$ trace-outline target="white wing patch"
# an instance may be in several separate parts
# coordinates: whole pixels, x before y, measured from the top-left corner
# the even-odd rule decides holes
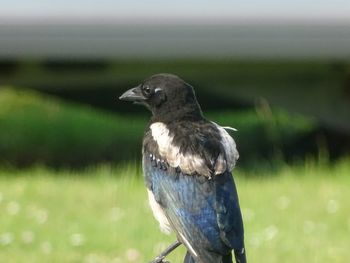
[[[165,124],[160,122],[156,122],[150,126],[152,134],[153,139],[157,142],[159,153],[168,163],[173,168],[180,167],[181,171],[187,174],[192,174],[195,172],[210,177],[211,173],[210,169],[206,165],[204,160],[198,155],[187,154],[185,155],[181,153],[179,147],[172,144],[173,136],[169,136],[169,131]]]
[[[196,172],[207,177],[211,177],[211,171],[205,163],[205,160],[196,154],[186,154],[180,153],[180,148],[177,146],[172,144],[174,136],[169,135],[169,130],[165,124],[160,122],[155,122],[150,127],[153,139],[155,140],[158,146],[159,153],[163,159],[165,159],[171,167],[179,167],[184,174],[192,174]],[[216,174],[221,174],[227,170],[232,170],[239,156],[234,139],[220,126],[214,123],[220,131],[221,138],[221,142],[226,152],[220,154],[216,161],[214,169]]]
[[[172,229],[168,220],[164,213],[163,209],[161,207],[157,202],[155,199],[153,194],[151,190],[147,190],[148,192],[149,203],[152,210],[154,216],[159,223],[160,224],[160,228],[163,233],[170,234],[172,230]]]

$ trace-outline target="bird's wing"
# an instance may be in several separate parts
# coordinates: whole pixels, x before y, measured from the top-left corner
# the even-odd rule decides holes
[[[196,262],[203,263],[209,263],[220,262],[223,255],[230,254],[232,249],[243,249],[243,225],[236,190],[231,173],[227,172],[215,176],[211,179],[200,175],[186,175],[177,169],[155,162],[145,153],[143,159],[143,165],[146,184],[153,198],[157,203],[168,220],[172,228],[176,233],[179,239],[187,248]]]

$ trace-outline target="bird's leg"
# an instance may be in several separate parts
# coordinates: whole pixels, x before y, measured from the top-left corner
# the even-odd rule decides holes
[[[167,262],[163,261],[165,257],[178,247],[180,244],[181,246],[181,242],[179,242],[178,240],[176,241],[169,246],[160,254],[152,261],[149,263],[165,263]]]

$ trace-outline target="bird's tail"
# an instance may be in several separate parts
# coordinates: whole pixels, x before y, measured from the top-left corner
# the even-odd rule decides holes
[[[246,257],[245,249],[243,248],[244,249],[241,249],[237,250],[239,249],[234,250],[234,252],[236,263],[245,263],[247,262]]]

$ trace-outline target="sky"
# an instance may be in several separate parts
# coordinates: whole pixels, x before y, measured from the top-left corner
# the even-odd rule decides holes
[[[146,1],[132,0],[121,1],[117,0],[16,0],[0,0],[0,20],[40,19],[44,18],[61,19],[100,19],[133,20],[137,21],[148,20],[175,20],[179,21],[184,20],[211,19],[215,20],[236,19],[277,19],[296,20],[300,19],[305,20],[350,20],[350,0],[289,0],[285,1],[277,0],[247,0],[243,1],[225,0],[179,0],[175,1],[163,0],[150,0]]]

